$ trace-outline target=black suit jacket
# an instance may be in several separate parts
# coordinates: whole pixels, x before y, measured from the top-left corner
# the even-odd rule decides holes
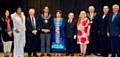
[[[2,30],[2,36],[4,41],[13,41],[13,36],[11,37],[9,36],[7,32],[8,32],[7,25],[7,23],[3,17],[0,21]],[[10,18],[10,25],[13,32],[13,22]]]
[[[0,37],[1,35],[2,28],[1,25],[1,21],[0,23]],[[2,43],[1,36],[0,38],[0,45]]]
[[[116,15],[114,21],[112,21],[112,19],[113,13],[109,15],[111,16],[108,18],[110,18],[109,23],[107,30],[110,34],[110,35],[114,36],[118,36],[120,33],[120,13],[116,13],[118,14]]]
[[[104,18],[103,20],[103,15],[105,15],[101,13],[99,16],[99,20],[100,18],[99,23],[99,29],[98,27],[99,31],[99,34],[105,36],[107,36],[107,33],[106,35],[107,31],[107,27],[109,22],[109,12]]]
[[[71,23],[68,23],[68,19],[66,20],[65,29],[65,33],[67,38],[73,38],[74,36],[75,35],[76,35],[77,28],[77,24],[75,23],[77,23],[77,19],[73,19]]]
[[[31,20],[30,16],[26,18],[26,32],[31,33],[32,33],[33,29],[34,30],[38,30],[38,20],[37,22],[38,18],[36,16],[35,18],[36,24],[36,28],[34,29],[34,26],[33,28]]]
[[[95,13],[94,16],[95,17],[91,20],[93,21],[91,24],[90,32],[91,38],[96,37],[98,36],[98,31],[99,19],[99,13]],[[90,17],[88,12],[88,17],[91,22]],[[97,36],[95,36],[95,35],[96,35]]]

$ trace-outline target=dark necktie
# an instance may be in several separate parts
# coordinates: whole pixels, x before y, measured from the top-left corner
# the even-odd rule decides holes
[[[35,28],[34,17],[32,17],[32,25],[35,30]]]
[[[73,21],[70,19],[69,18],[68,23],[71,23]]]

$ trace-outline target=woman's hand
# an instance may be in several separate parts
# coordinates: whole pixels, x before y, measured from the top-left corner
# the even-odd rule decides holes
[[[42,29],[42,31],[46,33],[51,31],[48,29]]]
[[[11,38],[12,36],[12,31],[10,31],[8,32],[7,33]]]
[[[60,32],[60,28],[58,26],[55,31],[58,33]]]

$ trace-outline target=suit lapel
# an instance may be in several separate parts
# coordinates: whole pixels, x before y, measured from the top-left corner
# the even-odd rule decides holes
[[[90,19],[90,15],[91,14],[87,13],[88,18]]]
[[[112,18],[113,14],[110,15],[110,20],[109,20],[111,24],[112,22]]]
[[[108,14],[104,17],[104,20],[106,20],[108,16]],[[103,17],[103,16],[102,16]],[[103,18],[102,18],[103,19]]]
[[[30,17],[28,18],[29,20],[30,25],[32,28],[32,21]]]
[[[117,12],[117,14],[112,22],[116,21],[115,20],[115,18],[116,20],[119,14]],[[112,14],[112,16],[113,16],[113,15]]]
[[[75,20],[73,18],[72,22],[74,25]]]

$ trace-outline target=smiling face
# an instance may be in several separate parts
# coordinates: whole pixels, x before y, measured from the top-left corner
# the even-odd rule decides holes
[[[95,9],[94,6],[90,6],[88,9],[90,13],[94,13]]]
[[[9,15],[9,11],[7,9],[5,12],[5,16],[8,17]]]
[[[30,9],[29,11],[29,15],[32,16],[36,15],[35,14],[35,9]]]
[[[104,6],[103,9],[104,14],[107,14],[109,11],[109,7],[108,6]]]
[[[79,17],[81,18],[85,18],[86,16],[86,12],[85,11],[81,11]]]
[[[49,8],[46,6],[45,8],[44,6],[44,10],[43,8],[44,13],[49,13]]]
[[[117,13],[119,10],[119,5],[116,4],[112,6],[112,9],[113,13]]]
[[[74,13],[69,13],[68,16],[69,19],[73,19],[74,17]]]
[[[17,14],[21,14],[22,10],[20,7],[17,9]]]
[[[56,12],[56,18],[61,18],[61,13],[60,12]]]

